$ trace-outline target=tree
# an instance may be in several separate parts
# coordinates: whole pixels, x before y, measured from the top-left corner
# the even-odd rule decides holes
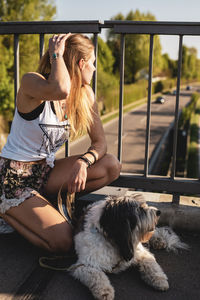
[[[169,55],[166,52],[162,57],[163,61],[162,68],[162,72],[167,76],[171,78],[172,77],[176,77],[177,75],[177,61],[170,59]]]
[[[109,73],[111,74],[113,73],[113,69],[114,59],[112,52],[108,45],[99,37],[98,38],[98,64],[102,64],[101,65],[104,71]]]
[[[53,4],[53,0],[0,0],[0,22],[15,21],[39,21],[52,20],[56,12],[56,8]],[[13,82],[14,78],[13,39],[14,39],[13,35],[2,35],[0,38],[0,55],[1,69],[1,73],[0,96],[0,112],[5,114],[10,115],[9,111],[13,110],[13,106],[14,98],[13,100],[14,89]],[[39,60],[39,35],[29,35],[20,35],[19,41],[20,51],[20,78],[26,71],[35,71],[37,67]]]
[[[53,0],[0,0],[0,21],[6,22],[7,21],[42,21],[49,20],[53,17],[56,12],[56,8],[53,4]]]
[[[125,40],[125,83],[131,83],[136,81],[137,74],[140,70],[144,69],[148,70],[149,52],[149,35],[140,34],[136,34],[128,35],[127,33]],[[114,68],[114,72],[119,73],[120,48],[120,39],[119,35],[114,35],[111,30],[108,35],[108,44],[112,51],[115,58]],[[119,20],[142,21],[156,21],[155,17],[149,13],[145,14],[139,12],[139,10],[134,11],[136,12],[130,11],[126,17],[124,17],[121,14],[114,17],[113,20]],[[162,68],[161,46],[160,41],[158,36],[155,36],[154,41],[154,73],[158,73]]]
[[[199,76],[199,72],[198,65],[197,50],[194,48],[193,47],[189,48],[184,45],[183,44],[182,59],[182,77],[186,78],[187,79],[193,79],[198,77]]]
[[[114,58],[112,52],[106,43],[99,37],[98,38],[98,57],[97,64],[98,62],[97,68],[98,74],[97,79],[97,83],[98,99],[99,109],[102,115],[105,112],[106,108],[106,104],[105,102],[107,91],[117,86],[117,80],[115,76],[113,74],[113,70]]]

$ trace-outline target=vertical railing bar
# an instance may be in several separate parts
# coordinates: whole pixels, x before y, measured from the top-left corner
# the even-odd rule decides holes
[[[14,89],[15,105],[16,108],[16,102],[17,94],[19,87],[19,36],[18,34],[14,34]]]
[[[145,150],[145,155],[144,172],[144,176],[147,177],[148,175],[149,154],[150,133],[150,129],[151,113],[151,103],[152,85],[152,81],[153,63],[153,42],[154,35],[150,35],[150,39],[149,58],[149,67],[148,86],[148,93],[147,112],[147,116],[146,127],[146,131]]]
[[[43,56],[44,52],[44,35],[42,32],[40,35],[40,51],[39,55],[40,53],[40,58]]]
[[[65,143],[65,157],[68,157],[70,154],[70,150],[69,141],[68,139]]]
[[[125,51],[125,34],[121,34],[120,49],[120,86],[119,105],[119,114],[118,133],[118,159],[121,163],[122,157],[122,140],[123,122],[123,98],[124,80],[124,69]]]
[[[172,204],[179,205],[180,201],[180,194],[174,193],[172,197]]]
[[[94,33],[94,39],[93,41],[94,45],[95,49],[94,47],[94,52],[96,59],[94,63],[94,65],[96,69],[93,75],[93,80],[92,85],[95,96],[96,98],[97,94],[97,64],[98,48],[98,34],[96,33]]]
[[[65,143],[65,157],[68,157],[70,155],[69,146],[69,142],[68,139]]]
[[[182,60],[182,51],[183,35],[180,35],[179,38],[179,53],[178,64],[177,83],[176,94],[176,98],[175,117],[174,126],[173,145],[173,150],[172,161],[171,178],[174,179],[176,171],[176,160],[177,144],[178,126],[178,121],[179,107],[179,103],[180,85],[181,72]]]

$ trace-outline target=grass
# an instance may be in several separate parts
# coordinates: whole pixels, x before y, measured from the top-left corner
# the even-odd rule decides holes
[[[193,112],[190,121],[190,136],[188,148],[188,152],[187,171],[187,177],[192,178],[198,178],[199,174],[198,169],[199,153],[198,152],[198,138],[199,133],[198,132],[199,128],[200,116],[200,97],[197,102],[195,111]]]

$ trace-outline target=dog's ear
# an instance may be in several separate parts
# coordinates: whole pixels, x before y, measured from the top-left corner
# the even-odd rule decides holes
[[[115,228],[115,233],[112,237],[112,238],[114,242],[117,246],[121,257],[126,261],[128,261],[132,259],[134,255],[134,252],[132,238],[132,232],[130,224],[131,223],[127,220],[123,220],[123,222],[119,222],[117,225],[117,228]],[[113,226],[116,227],[116,224]]]
[[[119,251],[120,256],[125,260],[128,261],[132,259],[134,254],[132,235],[133,229],[135,228],[137,221],[136,217],[133,214],[130,219],[127,213],[127,208],[125,211],[124,206],[125,205],[107,205],[107,206],[100,219],[100,226],[101,226],[106,237],[116,245]]]

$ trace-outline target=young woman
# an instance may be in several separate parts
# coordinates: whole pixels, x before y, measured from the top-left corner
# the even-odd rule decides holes
[[[38,73],[28,73],[23,76],[17,98],[17,106],[10,134],[1,154],[0,161],[0,212],[3,219],[31,242],[36,245],[52,252],[66,252],[71,248],[73,235],[71,227],[49,201],[52,196],[56,197],[61,186],[70,193],[85,192],[91,192],[108,184],[117,178],[120,172],[120,164],[115,157],[106,153],[106,141],[98,113],[97,106],[92,89],[89,85],[95,69],[94,65],[95,57],[93,44],[85,35],[70,34],[54,35],[49,41],[49,48],[41,60]],[[53,156],[59,148],[69,137],[69,128],[72,138],[81,132],[88,131],[91,141],[91,146],[87,152],[78,156],[72,156],[58,160]]]

